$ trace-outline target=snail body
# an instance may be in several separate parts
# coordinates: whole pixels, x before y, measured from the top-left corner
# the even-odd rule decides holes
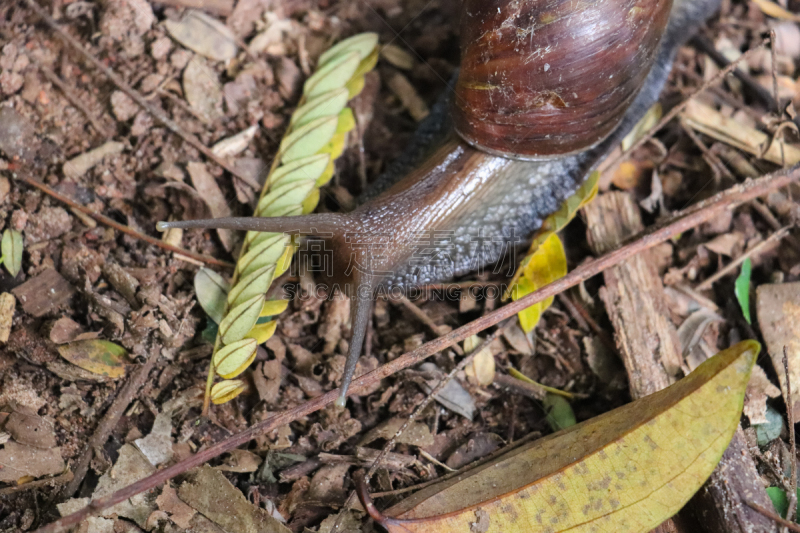
[[[581,140],[565,142],[550,133],[515,136],[509,146],[507,156],[499,155],[503,150],[493,148],[502,136],[504,115],[490,106],[486,116],[500,121],[500,126],[471,126],[471,111],[458,108],[472,105],[468,98],[451,105],[455,119],[448,118],[447,105],[438,105],[424,123],[405,153],[375,183],[354,212],[266,218],[240,217],[159,223],[159,228],[220,228],[250,231],[327,234],[328,249],[333,250],[331,281],[342,288],[352,300],[351,314],[352,334],[339,402],[342,406],[361,351],[375,289],[390,291],[446,280],[500,260],[507,249],[525,239],[579,187],[591,170],[612,150],[658,99],[678,48],[717,10],[720,0],[676,0],[672,6],[670,0],[597,0],[506,0],[505,6],[533,5],[562,7],[607,4],[622,6],[624,13],[649,6],[653,11],[651,25],[646,17],[639,20],[648,29],[632,35],[642,35],[652,52],[633,54],[632,60],[641,60],[644,73],[631,74],[639,83],[633,91],[623,79],[614,118],[602,110],[589,116],[599,117],[600,130],[580,135]],[[554,140],[544,154],[519,149],[539,134]],[[496,6],[496,1],[466,0],[468,17],[470,6]],[[480,143],[471,136],[474,132],[487,132]],[[468,42],[483,29],[465,35]],[[625,73],[631,68],[623,66],[612,70]],[[566,152],[561,156],[553,153],[558,146]],[[457,131],[467,136],[467,142],[453,132]],[[548,122],[543,131],[555,131]],[[571,117],[565,130],[573,128]],[[492,100],[505,110],[505,103]],[[525,131],[514,125],[513,131]]]

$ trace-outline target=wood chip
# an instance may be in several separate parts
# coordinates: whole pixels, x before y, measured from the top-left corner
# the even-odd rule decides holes
[[[67,303],[75,291],[70,283],[54,269],[47,269],[40,274],[12,290],[13,294],[18,298],[25,312],[35,317],[41,317]]]
[[[0,342],[4,343],[8,341],[10,335],[16,301],[15,297],[9,293],[5,292],[0,295]]]

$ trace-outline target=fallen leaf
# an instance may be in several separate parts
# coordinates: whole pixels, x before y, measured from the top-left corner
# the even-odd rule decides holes
[[[9,439],[0,450],[0,482],[15,482],[25,476],[31,476],[37,478],[48,475],[53,475],[62,473],[66,467],[59,448],[52,448],[44,449],[21,444]]]
[[[207,465],[191,470],[188,480],[180,485],[177,496],[182,500],[226,531],[240,533],[289,533],[288,529],[264,510],[249,503],[242,492],[231,484],[223,474]]]
[[[182,45],[197,53],[214,60],[223,61],[233,58],[237,51],[234,34],[223,24],[202,12],[197,10],[187,10],[181,21],[165,20],[164,25],[171,36]]]
[[[766,447],[773,441],[779,438],[784,426],[784,421],[782,415],[768,405],[765,418],[766,422],[762,424],[758,424],[753,426],[755,430],[758,445],[762,448]]]
[[[397,439],[396,443],[403,444],[408,444],[420,447],[432,446],[436,442],[427,425],[419,422],[412,422]],[[364,446],[378,439],[388,440],[393,438],[401,427],[405,424],[406,419],[396,417],[380,424],[366,433],[366,434],[357,445]]]
[[[446,460],[446,465],[454,470],[461,468],[474,461],[487,456],[500,448],[503,443],[503,439],[499,436],[493,433],[480,432],[476,434],[471,435],[467,441],[456,449]]]
[[[512,298],[516,300],[566,275],[567,271],[567,262],[563,245],[557,234],[553,232],[548,235],[531,254],[526,257],[520,266],[522,274],[512,290]],[[550,297],[530,306],[518,314],[522,329],[526,332],[530,332],[538,323],[543,312],[552,305],[554,297]]]
[[[475,383],[482,386],[488,386],[494,381],[495,369],[495,360],[490,346],[487,346],[478,353],[475,354],[472,361],[466,366],[465,371],[466,375]],[[475,334],[464,341],[464,347],[465,353],[470,353],[478,347],[483,340]]]
[[[362,533],[362,521],[360,515],[354,511],[347,511],[341,519],[338,530],[337,528],[334,533]],[[323,520],[319,527],[318,533],[332,533],[334,526],[339,519],[339,513],[330,516]]]
[[[766,284],[758,286],[756,290],[756,307],[758,315],[758,322],[774,367],[779,378],[779,382],[782,390],[786,392],[786,375],[783,362],[784,350],[786,347],[789,370],[789,376],[792,386],[793,420],[800,420],[800,395],[793,392],[800,389],[800,282],[776,284]]]
[[[573,411],[568,401],[561,395],[548,392],[543,400],[543,404],[547,413],[547,421],[554,432],[574,426],[577,422]]]
[[[155,469],[146,458],[132,444],[124,444],[119,450],[119,455],[112,468],[100,477],[93,495],[94,499],[106,496],[141,479],[153,473]],[[102,515],[106,517],[117,515],[134,520],[140,527],[144,527],[148,517],[156,509],[147,493],[139,493],[103,511]]]
[[[223,117],[221,106],[223,98],[222,88],[216,71],[210,67],[202,57],[194,56],[184,70],[182,79],[185,98],[191,107],[200,117],[208,122],[212,122]]]
[[[232,212],[226,199],[213,176],[209,173],[205,164],[200,162],[188,162],[187,169],[194,187],[206,204],[214,218],[225,217],[231,216]],[[230,251],[233,245],[233,235],[231,230],[217,229],[220,240],[225,248]]]
[[[29,407],[21,405],[13,405],[12,410],[5,423],[4,430],[18,443],[44,449],[56,447],[56,436],[53,427],[53,423],[39,416],[36,411]]]
[[[454,412],[461,415],[467,419],[472,420],[476,407],[473,399],[469,392],[455,379],[451,379],[433,398],[440,404]],[[438,384],[440,380],[444,378],[444,373],[433,363],[424,363],[419,367],[422,371],[435,376],[435,379],[429,379],[420,384],[427,395],[430,394]]]
[[[165,409],[156,415],[153,425],[149,434],[142,438],[134,440],[134,443],[139,450],[148,460],[154,467],[171,460],[173,455],[172,448],[173,443],[171,435],[172,429],[172,424],[171,419],[172,411]]]
[[[77,341],[58,346],[58,352],[64,359],[77,366],[92,373],[117,379],[123,376],[128,362],[127,351],[122,347],[109,341],[94,339]]]
[[[578,425],[517,449],[455,477],[425,488],[389,510],[385,524],[390,533],[445,533],[469,531],[478,511],[487,512],[490,522],[484,533],[511,533],[546,529],[553,532],[623,531],[627,533],[647,532],[677,512],[700,487],[718,463],[739,423],[745,387],[759,349],[756,341],[744,341],[722,352],[704,363],[690,375],[668,388]]]
[[[10,335],[13,322],[14,312],[16,301],[15,297],[10,293],[4,292],[0,294],[0,342],[4,343],[8,341]]]
[[[256,472],[262,461],[261,457],[254,453],[246,450],[234,449],[229,454],[224,460],[223,464],[219,465],[216,469],[223,471],[241,473]]]
[[[21,269],[22,258],[22,254],[24,250],[22,234],[18,231],[10,229],[6,229],[3,233],[0,245],[0,250],[2,253],[2,260],[4,265],[12,277],[16,277]]]
[[[156,499],[156,503],[160,510],[167,512],[174,523],[184,529],[189,529],[191,524],[192,517],[196,514],[195,510],[181,500],[178,496],[176,491],[171,485],[165,484],[161,493]]]
[[[772,384],[764,371],[759,365],[755,365],[747,386],[743,411],[752,425],[764,424],[767,423],[766,412],[767,414],[767,399],[774,398],[781,396],[781,392],[779,388]]]

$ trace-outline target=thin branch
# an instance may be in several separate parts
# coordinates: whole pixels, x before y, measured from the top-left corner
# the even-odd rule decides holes
[[[786,236],[792,226],[785,226],[772,234],[766,239],[743,253],[733,261],[697,286],[695,290],[700,291],[708,289],[716,282],[732,272],[742,263],[748,258],[759,254],[767,246],[780,240]]]
[[[638,239],[577,268],[564,277],[494,311],[423,345],[374,370],[353,380],[349,390],[349,395],[357,395],[369,390],[382,380],[404,369],[414,366],[428,357],[450,346],[513,316],[531,305],[569,289],[619,263],[716,217],[737,205],[800,180],[800,165],[788,170],[783,170],[735,187],[699,204],[668,224],[641,235]],[[244,444],[256,437],[309,415],[335,402],[339,394],[338,388],[291,409],[281,412],[186,459],[104,497],[96,499],[83,509],[37,530],[37,533],[60,533],[109,507],[144,491],[149,490],[174,477]]]
[[[794,523],[784,519],[776,513],[748,500],[744,500],[744,503],[753,509],[770,519],[794,532],[800,533],[800,525]]]
[[[66,483],[73,479],[73,474],[70,470],[66,472],[54,477],[32,481],[18,485],[7,487],[0,489],[0,497],[9,495],[28,490]]]
[[[231,269],[235,268],[233,264],[208,256],[187,250],[167,243],[161,240],[141,233],[126,225],[121,224],[78,203],[66,196],[59,193],[43,183],[31,177],[16,172],[13,176],[15,180],[25,183],[40,190],[49,196],[90,217],[103,224],[113,228],[130,236],[166,250],[183,255],[201,262]]]
[[[215,154],[199,140],[160,110],[151,104],[138,92],[113,71],[104,65],[88,51],[80,43],[61,28],[35,0],[25,0],[26,4],[39,15],[42,20],[68,44],[82,55],[113,82],[117,87],[131,98],[158,121],[194,147],[207,157],[255,190],[261,190],[261,185],[251,178],[241,173],[227,162]]]

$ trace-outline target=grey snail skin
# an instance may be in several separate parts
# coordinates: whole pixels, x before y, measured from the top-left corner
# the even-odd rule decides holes
[[[342,287],[351,299],[352,335],[338,404],[343,406],[362,348],[374,294],[378,289],[388,292],[444,281],[500,260],[508,247],[537,230],[548,215],[555,212],[656,101],[666,82],[677,50],[717,11],[721,0],[465,0],[461,33],[462,62],[451,103],[438,105],[422,125],[404,154],[379,177],[352,212],[267,218],[239,217],[158,223],[158,228],[221,228],[246,231],[329,234],[327,248],[332,251],[332,281]],[[448,239],[420,242],[419,236],[445,232]]]

